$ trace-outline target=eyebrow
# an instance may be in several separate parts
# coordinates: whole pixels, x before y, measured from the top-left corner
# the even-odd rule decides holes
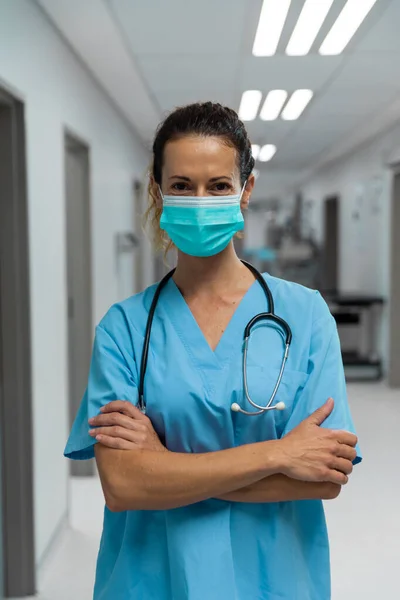
[[[230,181],[232,181],[232,178],[228,176],[220,176],[212,178],[208,181],[213,182],[224,179]]]
[[[217,177],[213,177],[208,181],[212,183],[223,179],[230,181],[231,183],[232,179],[232,178],[228,176],[219,176]],[[192,181],[191,180],[189,177],[177,175],[174,175],[169,178],[170,180],[175,179],[179,179],[188,182]]]

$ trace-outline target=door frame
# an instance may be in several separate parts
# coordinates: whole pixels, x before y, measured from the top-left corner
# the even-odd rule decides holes
[[[400,388],[400,341],[398,333],[400,325],[400,318],[398,309],[400,301],[400,238],[398,234],[398,228],[400,224],[400,163],[391,164],[392,175],[392,179],[390,205],[390,225],[391,229],[390,236],[390,265],[389,316],[389,349],[388,372],[388,382],[390,387],[395,388]]]
[[[1,430],[2,457],[2,480],[4,588],[5,596],[19,596],[32,595],[36,592],[35,571],[33,468],[32,402],[30,302],[28,220],[26,181],[24,104],[0,87],[0,119],[4,119],[4,127],[12,148],[11,154],[0,149],[0,176],[4,179],[5,191],[0,189],[0,373],[2,396],[0,400],[0,422],[9,424]]]
[[[68,151],[78,154],[82,154],[86,162],[87,172],[87,198],[88,202],[86,208],[86,251],[88,258],[88,284],[89,290],[88,307],[90,326],[91,332],[93,329],[93,300],[92,275],[93,271],[92,258],[92,213],[90,177],[91,169],[91,149],[89,143],[68,127],[64,127],[64,185],[65,195],[64,208],[65,212],[66,254],[67,292],[68,314],[68,320],[71,318],[71,311],[75,310],[72,305],[70,296],[68,260],[69,256],[68,213],[67,177],[66,164]],[[70,461],[70,476],[88,477],[94,476],[96,472],[95,467],[95,460],[89,461]],[[71,350],[70,346],[71,342],[68,322],[68,394],[69,426],[72,427],[76,417],[76,409],[72,401],[70,388],[71,380],[71,367],[70,354]],[[92,346],[93,340],[93,335],[90,336],[90,346]]]

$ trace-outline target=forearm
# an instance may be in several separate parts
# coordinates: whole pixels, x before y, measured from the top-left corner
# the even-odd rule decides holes
[[[220,499],[233,502],[246,503],[267,503],[291,501],[303,500],[320,499],[327,500],[336,498],[339,494],[341,489],[339,485],[327,482],[315,483],[295,480],[281,474],[274,474],[242,488],[220,496]]]
[[[226,450],[201,454],[191,454],[168,452],[155,452],[143,450],[123,451],[110,449],[100,445],[96,445],[96,457],[106,501],[110,509],[115,511],[134,510],[158,510],[169,509],[187,505],[214,497],[220,497],[240,488],[245,488],[264,478],[280,471],[277,460],[279,453],[276,440],[242,446]]]

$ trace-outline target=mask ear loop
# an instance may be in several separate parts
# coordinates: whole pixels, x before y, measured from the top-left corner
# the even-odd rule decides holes
[[[241,202],[243,194],[247,185],[248,180],[246,180],[241,190],[241,191],[239,199],[239,203]]]
[[[164,196],[161,189],[160,185],[158,185],[158,187],[161,199],[164,205]]]

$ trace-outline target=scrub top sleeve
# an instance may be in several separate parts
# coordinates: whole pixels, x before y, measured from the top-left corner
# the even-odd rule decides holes
[[[136,381],[128,362],[113,337],[101,326],[101,325],[96,328],[96,332],[87,387],[77,415],[72,428],[64,453],[65,457],[76,460],[94,459],[94,446],[97,442],[88,434],[89,428],[88,419],[99,414],[101,407],[115,400],[127,400],[137,405],[138,395]]]
[[[331,396],[334,400],[335,404],[331,414],[321,426],[327,428],[345,430],[355,434],[355,430],[348,403],[344,371],[339,338],[336,323],[325,302],[320,295],[316,294],[316,304],[314,312],[315,318],[313,322],[308,363],[308,375],[305,386],[296,396],[292,412],[286,425],[283,435],[287,434],[327,401]],[[357,457],[354,461],[355,465],[363,459],[357,445]]]

